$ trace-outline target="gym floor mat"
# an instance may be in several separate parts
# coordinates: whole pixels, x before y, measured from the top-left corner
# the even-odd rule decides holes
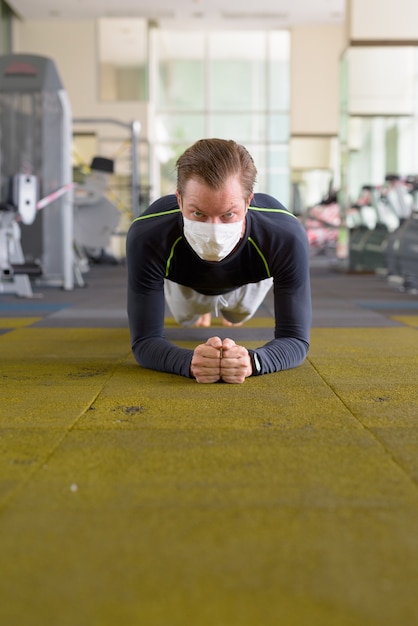
[[[415,328],[418,328],[418,316],[394,316],[393,319],[406,325],[411,326]]]
[[[86,319],[75,314],[59,320],[68,327],[55,327],[51,318],[58,310],[14,323],[4,316],[5,333],[0,335],[0,545],[2,572],[0,579],[0,623],[9,626],[256,626],[418,626],[416,595],[418,576],[418,438],[417,329],[406,307],[394,321],[387,311],[366,311],[355,304],[362,289],[381,300],[385,285],[369,276],[356,285],[351,277],[313,274],[314,310],[328,313],[329,327],[323,326],[324,318],[313,328],[310,355],[300,368],[247,380],[241,385],[199,385],[193,380],[140,368],[133,360],[125,319],[97,315],[96,326],[79,326]],[[231,330],[247,333],[245,345],[253,348],[272,327],[268,304],[251,326]],[[88,311],[111,299],[108,293],[94,292],[94,298],[85,290],[74,295],[73,309]],[[193,348],[211,329],[189,329],[195,333],[182,335],[171,320],[168,328],[179,345]],[[113,272],[115,293],[123,297],[122,272]],[[332,319],[332,310],[341,311],[347,305],[351,315]],[[50,294],[55,298],[71,302],[71,294]]]

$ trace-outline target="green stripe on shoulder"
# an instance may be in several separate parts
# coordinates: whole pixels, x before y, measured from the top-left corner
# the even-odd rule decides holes
[[[174,214],[180,212],[180,211],[179,207],[178,209],[174,209],[169,211],[162,211],[162,212],[143,215],[141,215],[138,217],[134,219],[132,223],[143,220],[151,218],[156,217]]]
[[[270,208],[264,207],[257,207],[249,206],[249,210],[254,211],[261,212],[280,213],[288,215],[296,219],[297,219],[297,217],[289,211],[285,209]]]

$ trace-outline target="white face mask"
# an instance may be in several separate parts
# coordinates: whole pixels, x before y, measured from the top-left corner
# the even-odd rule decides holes
[[[189,244],[201,259],[209,261],[220,261],[228,255],[233,250],[240,240],[243,227],[243,221],[228,223],[218,223],[200,222],[183,217],[184,223],[184,235]]]

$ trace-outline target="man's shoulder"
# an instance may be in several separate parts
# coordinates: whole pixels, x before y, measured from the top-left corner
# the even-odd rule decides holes
[[[273,197],[266,194],[255,194],[254,200],[249,208],[251,220],[251,232],[254,237],[259,238],[260,243],[269,244],[274,241],[281,243],[299,240],[305,245],[306,233],[305,228],[298,218]]]
[[[155,201],[138,217],[133,220],[128,230],[127,241],[128,247],[143,248],[149,250],[157,247],[161,251],[168,245],[179,230],[178,225],[178,218],[180,211],[177,202],[176,195],[165,196]]]
[[[260,208],[266,208],[279,209],[286,210],[283,204],[276,198],[269,194],[262,192],[255,192],[252,200],[249,207]]]
[[[271,195],[264,193],[255,193],[249,208],[252,210],[254,215],[263,215],[268,218],[269,217],[273,219],[280,215],[290,216],[292,218],[296,218],[284,205]]]
[[[148,237],[152,232],[157,233],[157,236],[162,236],[177,225],[180,212],[178,205],[177,200],[175,195],[162,197],[154,202],[139,216],[132,221],[129,231],[136,234],[141,233]]]
[[[273,233],[279,229],[299,230],[300,224],[296,216],[289,211],[286,207],[273,197],[266,194],[255,194],[252,202],[249,208],[252,223],[260,228],[271,229]]]
[[[153,218],[166,217],[166,216],[179,213],[180,211],[177,200],[176,194],[170,194],[162,197],[154,201],[139,217],[134,220],[134,222],[139,221],[144,221],[149,220]]]

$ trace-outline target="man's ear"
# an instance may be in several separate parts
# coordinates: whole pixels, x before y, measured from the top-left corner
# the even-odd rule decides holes
[[[175,193],[179,207],[181,208],[181,196],[179,191],[177,189]]]

